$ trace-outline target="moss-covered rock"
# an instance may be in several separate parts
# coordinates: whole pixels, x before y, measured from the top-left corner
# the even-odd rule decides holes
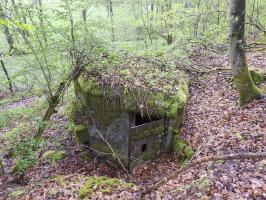
[[[88,198],[96,192],[97,190],[102,192],[105,193],[110,193],[115,189],[122,189],[134,187],[134,184],[130,183],[127,183],[121,180],[113,178],[101,177],[89,177],[79,191],[79,199],[84,199]]]
[[[256,68],[252,67],[249,68],[249,69],[251,77],[252,77],[253,81],[255,84],[259,84],[263,82],[265,79],[266,73],[261,69]]]
[[[78,101],[74,101],[68,106],[67,110],[67,114],[69,125],[69,130],[73,132],[73,138],[76,143],[81,144],[87,143],[89,139],[88,136],[88,131],[86,125],[86,121],[83,119],[81,119],[83,115],[83,114],[81,110],[81,106]]]
[[[65,151],[57,151],[53,150],[50,150],[46,151],[44,154],[43,152],[42,159],[43,160],[50,162],[57,162],[61,160],[67,156],[65,155],[67,155]]]

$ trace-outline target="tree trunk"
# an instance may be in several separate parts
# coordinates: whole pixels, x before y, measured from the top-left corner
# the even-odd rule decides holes
[[[4,175],[5,173],[3,164],[1,158],[0,159],[0,176]]]
[[[45,28],[44,24],[44,20],[43,7],[42,0],[38,0],[38,12],[40,24],[41,32],[46,46],[48,46],[48,42]]]
[[[172,1],[170,0],[168,1],[166,1],[166,9],[165,11],[166,13],[169,12],[168,14],[169,16],[168,23],[167,21],[166,27],[168,31],[167,36],[167,44],[169,45],[173,43],[173,36],[172,32],[173,24],[172,25],[173,17],[171,12],[172,6]]]
[[[4,26],[4,32],[9,48],[9,55],[12,55],[15,51],[16,53],[16,49],[14,43],[13,35],[11,33],[9,28],[7,27],[9,26]]]
[[[5,74],[9,85],[9,89],[12,95],[13,96],[14,96],[14,92],[11,79],[10,78],[7,70],[3,61],[1,54],[0,55],[0,62],[3,70]]]
[[[17,49],[16,50],[15,44],[12,33],[11,32],[8,26],[6,25],[7,26],[3,26],[3,31],[7,41],[9,48],[9,54],[12,55],[14,53],[16,53]],[[0,1],[0,19],[6,20],[7,18],[7,14],[6,14],[4,9]]]
[[[109,0],[108,3],[108,15],[110,19],[111,27],[111,39],[113,43],[115,40],[114,25],[113,14],[114,16],[113,9],[113,4],[112,0]]]
[[[230,59],[232,71],[233,76],[236,88],[239,94],[239,104],[242,105],[251,101],[254,99],[258,99],[262,97],[262,96],[259,90],[255,85],[250,75],[248,68],[246,59],[245,46],[246,45],[244,36],[245,32],[245,18],[246,0],[230,0],[229,27],[229,31],[230,53]]]

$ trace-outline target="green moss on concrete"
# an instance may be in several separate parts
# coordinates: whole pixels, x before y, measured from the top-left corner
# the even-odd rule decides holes
[[[138,103],[142,103],[146,105],[151,115],[164,117],[171,118],[175,118],[179,110],[183,108],[186,104],[189,95],[188,86],[188,81],[186,77],[180,78],[179,83],[174,85],[168,84],[169,89],[155,92],[157,91],[152,92],[148,91],[134,89],[129,92],[126,84],[124,89],[117,90],[107,86],[103,88],[99,84],[96,80],[91,80],[92,77],[88,78],[84,73],[76,80],[76,86],[77,90],[84,96],[86,96],[86,102],[93,104],[97,107],[102,105],[96,105],[98,98],[106,96],[120,99],[122,108],[132,112],[139,112]],[[136,94],[141,94],[138,96],[142,97],[147,96],[146,100],[138,97],[138,101],[139,100],[144,102],[137,102],[136,98]],[[126,89],[126,93],[124,92]]]
[[[265,80],[265,76],[266,74],[262,69],[254,68],[250,67],[252,68],[249,68],[249,71],[253,81],[256,85],[261,83]]]
[[[76,93],[80,96],[85,97],[85,100],[80,100],[84,107],[88,105],[93,108],[94,114],[94,118],[97,119],[97,123],[103,128],[109,127],[122,111],[126,111],[136,113],[140,113],[140,108],[138,107],[140,103],[144,105],[144,115],[148,115],[159,118],[169,119],[173,119],[174,123],[172,128],[178,131],[174,131],[174,135],[180,135],[180,128],[182,124],[184,115],[184,111],[189,95],[188,80],[185,76],[179,79],[177,84],[169,84],[161,91],[145,91],[133,89],[129,90],[127,85],[122,88],[112,88],[108,86],[100,87],[97,81],[92,81],[93,77],[88,78],[86,74],[82,74],[76,81],[75,85]],[[78,142],[86,141],[87,137],[86,128],[79,131],[73,130],[75,133],[75,137]],[[107,96],[113,104],[107,105],[107,108],[103,109],[104,100]],[[98,145],[99,148],[105,152],[109,150]],[[162,134],[164,130],[153,130],[158,132],[158,134]],[[103,114],[104,109],[109,114]]]
[[[87,129],[85,125],[75,125],[73,129],[72,129],[74,134],[73,137],[74,135],[74,140],[79,144],[84,144],[88,142],[89,140],[89,134]]]
[[[113,146],[112,145],[112,149],[106,144],[100,141],[96,141],[98,142],[94,142],[91,144],[91,148],[103,153],[112,155],[114,154],[118,156],[119,156],[119,150],[117,149]]]
[[[174,92],[160,92],[148,93],[148,97],[146,102],[143,102],[146,104],[151,115],[163,117],[161,118],[176,118],[180,114],[179,111],[182,111],[186,104],[188,99],[189,94],[188,89],[188,81],[185,79],[181,80],[180,79],[180,84],[175,86],[176,91]],[[135,112],[139,112],[139,108],[134,107],[136,110],[132,109],[130,110]],[[131,104],[135,104],[137,103],[133,101]],[[129,97],[127,100],[129,99],[130,102],[130,98]]]
[[[69,130],[73,132],[73,137],[76,142],[80,144],[83,144],[89,141],[89,135],[87,130],[87,126],[84,124],[76,124],[77,119],[81,116],[78,115],[82,115],[80,111],[81,110],[81,106],[77,103],[79,102],[73,102],[68,106],[67,110],[67,114],[69,125]]]
[[[125,188],[129,188],[134,186],[134,184],[124,182],[124,181],[117,179],[113,178],[101,177],[89,177],[79,191],[79,199],[86,199],[88,198],[98,190],[104,193],[110,193],[115,189],[120,188],[118,189]]]
[[[82,73],[80,77],[74,82],[75,86],[75,92],[77,97],[77,101],[82,105],[84,111],[88,106],[93,109],[93,116],[100,130],[105,130],[111,126],[115,120],[119,118],[123,112],[130,112],[155,117],[155,118],[172,119],[174,124],[171,125],[174,133],[174,135],[180,135],[180,130],[183,120],[185,107],[189,97],[188,78],[183,72],[177,71],[173,72],[169,70],[163,70],[155,66],[148,68],[144,62],[143,67],[135,67],[136,63],[135,62],[133,68],[128,67],[128,62],[126,65],[122,65],[121,69],[116,66],[107,70],[103,66],[100,77],[91,67],[86,73]],[[100,149],[104,152],[108,151],[104,145],[98,145],[96,149]],[[164,130],[153,130],[154,132],[158,132],[159,135],[163,134]],[[80,131],[86,140],[87,133]],[[184,150],[183,154],[189,154],[189,149]],[[170,141],[168,147],[174,146]],[[142,110],[140,109],[140,105],[145,108]],[[141,77],[137,76],[138,72]],[[105,106],[105,100],[107,105]]]

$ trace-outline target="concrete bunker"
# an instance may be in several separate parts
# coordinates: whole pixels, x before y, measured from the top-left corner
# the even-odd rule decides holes
[[[124,63],[120,63],[115,68],[102,67],[107,71],[101,71],[101,73],[96,73],[94,69],[95,65],[89,66],[79,77],[75,82],[75,88],[76,100],[73,104],[70,110],[70,121],[76,142],[86,145],[97,155],[108,156],[113,158],[126,168],[130,169],[137,164],[151,159],[160,152],[164,151],[168,152],[176,150],[176,143],[180,138],[180,130],[183,120],[184,110],[188,97],[188,81],[186,76],[183,72],[176,70],[173,75],[161,70],[161,68],[146,60],[140,62],[134,59]],[[154,76],[154,74],[158,74],[163,75],[158,78],[152,79],[153,83],[152,85],[147,84],[147,80]],[[170,75],[170,82],[165,83],[161,81],[166,75]],[[145,74],[145,76],[140,78],[140,74]],[[136,67],[132,68],[133,62]],[[149,69],[146,65],[151,65]],[[126,64],[127,68],[123,69]]]

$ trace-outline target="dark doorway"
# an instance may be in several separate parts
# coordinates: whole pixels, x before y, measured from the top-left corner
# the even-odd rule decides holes
[[[143,116],[143,118],[140,114],[136,114],[135,117],[135,126],[137,126],[148,123],[154,121],[159,120],[161,119],[157,117],[147,116]]]

